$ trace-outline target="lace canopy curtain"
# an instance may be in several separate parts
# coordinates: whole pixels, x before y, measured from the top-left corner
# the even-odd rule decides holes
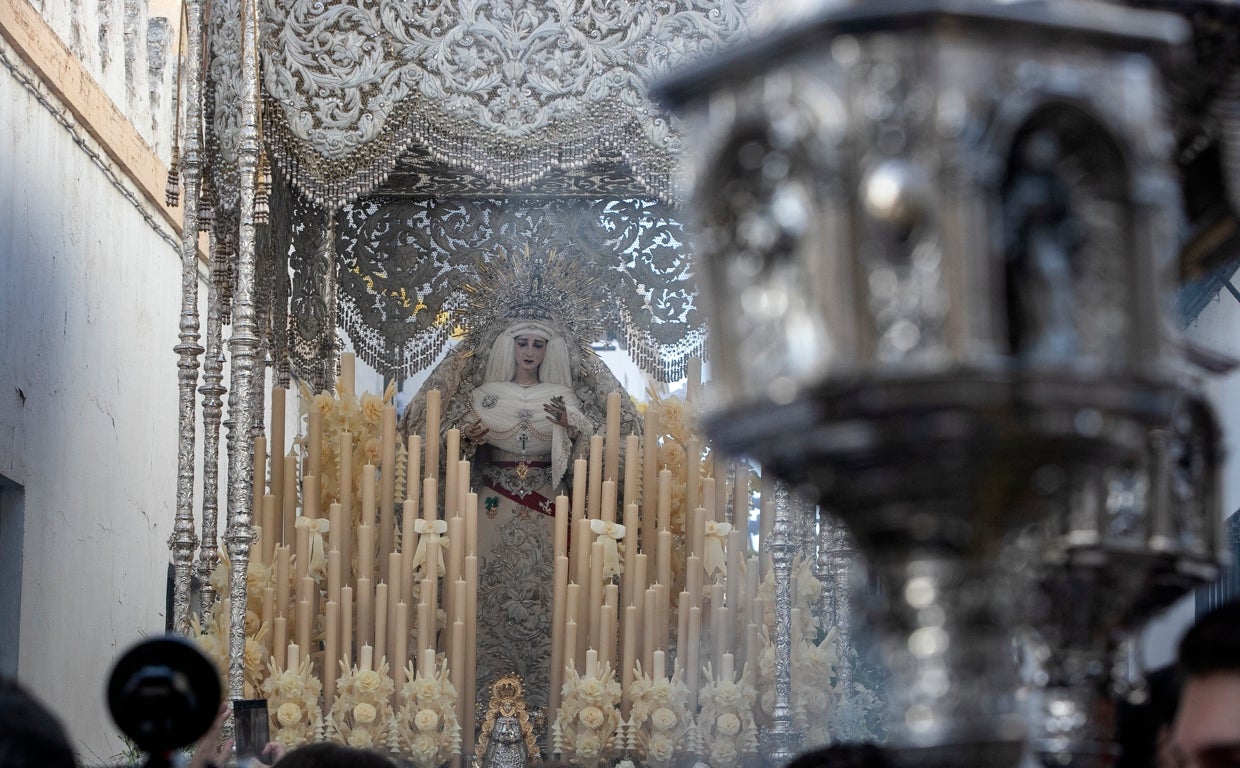
[[[759,0],[712,0],[646,3],[609,0],[360,0],[343,4],[311,0],[260,0],[263,145],[295,198],[286,227],[292,232],[290,350],[294,373],[310,371],[324,350],[324,335],[342,324],[365,360],[388,373],[409,374],[431,362],[444,347],[450,325],[435,321],[439,311],[462,307],[461,293],[477,260],[498,249],[555,248],[592,266],[613,299],[602,323],[649,373],[664,381],[680,377],[685,357],[704,351],[684,235],[673,211],[675,170],[683,147],[677,124],[646,95],[654,79],[741,38]],[[240,121],[239,0],[213,2],[210,117],[217,223],[235,208],[237,140]]]

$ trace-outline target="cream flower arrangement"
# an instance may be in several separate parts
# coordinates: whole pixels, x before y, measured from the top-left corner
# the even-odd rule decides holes
[[[310,659],[303,656],[295,668],[287,669],[278,667],[273,660],[268,663],[268,676],[260,688],[268,703],[272,729],[272,739],[281,743],[288,749],[314,741],[322,722],[322,717],[319,702],[322,686],[318,678],[313,674]]]
[[[385,750],[394,746],[395,717],[390,702],[395,689],[385,658],[375,669],[368,666],[346,668],[341,662],[342,673],[337,681],[336,696],[330,711],[328,737],[336,743],[363,749]]]
[[[701,452],[697,465],[699,469],[697,477],[688,478],[689,457],[687,453],[690,437],[700,437],[697,414],[693,407],[677,397],[662,397],[652,387],[647,390],[649,400],[645,410],[646,424],[655,426],[659,437],[659,447],[656,462],[659,470],[668,469],[671,474],[671,530],[673,537],[671,594],[675,605],[684,586],[684,571],[687,554],[685,536],[687,516],[688,482],[696,483],[697,498],[701,499],[701,483],[710,453],[707,439],[698,439]],[[642,489],[643,497],[649,500],[657,499],[657,489]]]
[[[754,688],[743,679],[729,679],[725,676],[715,677],[709,662],[705,671],[705,682],[699,694],[700,709],[697,724],[705,753],[702,757],[714,768],[734,768],[757,752],[757,731],[753,713],[757,697]]]
[[[556,744],[569,761],[578,768],[594,768],[611,759],[615,750],[616,733],[620,720],[618,706],[622,691],[609,664],[599,662],[592,671],[580,676],[574,668],[569,668],[562,689],[562,698],[554,726]]]
[[[637,749],[645,764],[654,768],[668,768],[673,765],[677,747],[693,721],[688,708],[690,693],[683,680],[683,672],[678,666],[672,677],[649,676],[643,672],[639,663],[630,689],[631,705],[629,725],[636,730]]]
[[[459,753],[461,746],[461,731],[455,712],[457,693],[450,680],[446,658],[438,663],[429,675],[416,674],[412,661],[407,668],[407,681],[401,689],[402,705],[396,719],[400,744],[416,768],[436,768],[449,760],[451,756]]]
[[[346,432],[350,433],[351,453],[351,508],[346,519],[351,529],[361,521],[363,468],[367,463],[376,466],[380,464],[383,411],[394,401],[395,383],[390,384],[382,396],[371,393],[355,394],[351,383],[339,382],[336,388],[337,395],[325,391],[313,395],[303,383],[301,390],[302,418],[307,421],[311,412],[319,413],[322,421],[320,448],[321,474],[319,479],[320,509],[327,510],[340,499],[341,436]],[[403,442],[398,439],[396,478],[404,478],[407,458]],[[403,498],[404,488],[396,487],[397,498]],[[309,433],[308,422],[303,428],[303,434]],[[319,578],[325,574],[315,573]]]

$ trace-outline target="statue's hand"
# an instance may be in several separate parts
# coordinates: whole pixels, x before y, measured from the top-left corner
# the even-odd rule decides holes
[[[567,429],[570,428],[568,417],[567,407],[562,397],[556,396],[548,403],[544,404],[544,410],[547,414],[548,420]]]
[[[463,435],[465,439],[477,445],[481,445],[486,443],[489,430],[480,420],[466,426],[463,431]]]

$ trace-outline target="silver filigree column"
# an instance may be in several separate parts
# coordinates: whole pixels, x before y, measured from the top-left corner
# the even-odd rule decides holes
[[[852,641],[851,592],[851,570],[854,554],[845,525],[828,511],[820,509],[818,516],[818,537],[814,572],[822,587],[819,609],[824,628],[834,629],[839,651],[837,673],[838,686],[848,696],[853,695],[852,688],[854,657]]]
[[[767,755],[774,765],[783,765],[795,758],[801,738],[793,725],[791,667],[792,638],[791,634],[793,598],[792,581],[793,560],[800,548],[794,520],[794,501],[784,483],[776,483],[774,517],[770,543],[763,546],[771,553],[774,587],[774,645],[775,651],[774,698],[772,724],[767,735],[768,743]]]
[[[190,630],[190,589],[194,555],[198,544],[194,518],[194,476],[196,416],[195,390],[198,377],[198,357],[204,352],[199,340],[198,293],[198,203],[202,166],[202,0],[187,0],[185,7],[186,21],[186,56],[188,65],[182,68],[185,78],[185,116],[183,135],[180,139],[184,152],[182,176],[185,196],[181,245],[182,273],[182,301],[179,342],[174,349],[178,355],[178,387],[179,391],[176,520],[169,544],[172,550],[174,570],[173,627],[178,633],[188,634]]]
[[[202,515],[202,546],[200,551],[198,571],[202,589],[202,607],[205,615],[211,612],[217,597],[209,577],[219,561],[218,529],[220,437],[224,397],[227,391],[223,384],[224,351],[222,345],[223,307],[222,284],[228,274],[222,263],[232,255],[218,253],[216,239],[212,235],[211,266],[208,288],[208,304],[203,384],[199,390],[203,398],[204,452]]]
[[[241,55],[243,75],[241,136],[238,163],[240,174],[240,222],[230,341],[231,380],[229,390],[229,416],[235,427],[229,451],[228,524],[225,539],[230,559],[229,696],[235,700],[243,697],[245,626],[248,570],[251,546],[255,538],[252,501],[253,445],[246,425],[252,424],[252,391],[256,353],[259,343],[255,318],[255,297],[256,275],[254,206],[259,150],[257,118],[259,89],[258,74],[258,33],[256,0],[244,0],[241,7],[242,19]]]

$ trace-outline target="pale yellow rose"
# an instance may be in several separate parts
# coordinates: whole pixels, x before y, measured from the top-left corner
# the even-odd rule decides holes
[[[302,710],[296,703],[290,702],[286,702],[277,708],[277,720],[281,726],[288,727],[300,722],[302,717]]]
[[[669,730],[675,727],[678,721],[677,715],[672,709],[665,707],[660,707],[651,714],[651,720],[653,727],[657,730],[662,731]]]
[[[735,682],[722,681],[717,684],[713,699],[720,708],[729,709],[740,707],[741,699],[741,689]]]
[[[379,425],[382,419],[384,406],[382,399],[377,395],[367,392],[362,395],[360,401],[360,407],[362,416],[367,423],[373,425]]]
[[[684,448],[678,443],[669,441],[664,443],[659,449],[657,461],[658,465],[662,469],[668,469],[672,471],[674,475],[678,475],[677,470],[683,471],[686,465],[686,453]]]
[[[356,723],[368,724],[374,722],[377,716],[377,711],[374,705],[364,702],[360,702],[353,709],[353,716]]]
[[[412,685],[412,695],[420,702],[430,699],[437,698],[440,694],[439,686],[436,680],[426,677],[422,677],[414,681]]]
[[[414,720],[415,727],[420,731],[428,731],[436,729],[439,724],[439,715],[435,710],[429,709],[420,709],[416,714]]]
[[[348,745],[355,748],[363,749],[367,749],[373,746],[374,742],[372,734],[368,730],[361,728],[352,730],[348,738]]]
[[[732,765],[736,761],[737,755],[736,747],[732,740],[728,739],[716,739],[710,746],[709,754],[710,758],[710,764],[716,767]]]
[[[666,762],[672,759],[674,755],[674,744],[672,739],[667,734],[657,733],[650,737],[648,744],[648,756],[652,759],[659,762]]]
[[[245,656],[243,662],[247,674],[254,675],[259,672],[267,661],[267,649],[262,646],[264,645],[251,637],[245,638]]]
[[[439,749],[439,743],[433,734],[423,733],[415,737],[411,746],[411,752],[416,760],[423,763],[428,762],[435,757]]]
[[[590,677],[582,679],[577,688],[577,691],[582,700],[591,704],[601,704],[605,691],[603,683],[596,678]]]
[[[376,438],[371,438],[363,445],[363,454],[369,464],[374,465],[380,465],[382,454],[382,445],[380,440]]]
[[[379,674],[373,670],[363,670],[358,672],[355,678],[355,687],[359,694],[372,694],[378,691],[381,683],[381,679]]]
[[[320,392],[314,396],[311,405],[311,409],[323,416],[329,415],[335,407],[336,402],[333,396],[327,392]]]
[[[733,713],[729,712],[721,715],[716,719],[716,729],[718,733],[727,736],[733,736],[739,733],[741,725],[739,717]]]
[[[293,671],[285,671],[273,678],[269,678],[270,682],[267,684],[272,688],[272,692],[276,697],[287,698],[294,697],[299,695],[302,687],[300,678]]]
[[[586,706],[580,713],[578,717],[581,723],[586,727],[594,730],[604,724],[605,717],[602,711],[598,708],[594,706]]]
[[[575,744],[575,750],[578,756],[587,760],[595,758],[601,754],[602,744],[598,736],[590,732],[579,737]]]

